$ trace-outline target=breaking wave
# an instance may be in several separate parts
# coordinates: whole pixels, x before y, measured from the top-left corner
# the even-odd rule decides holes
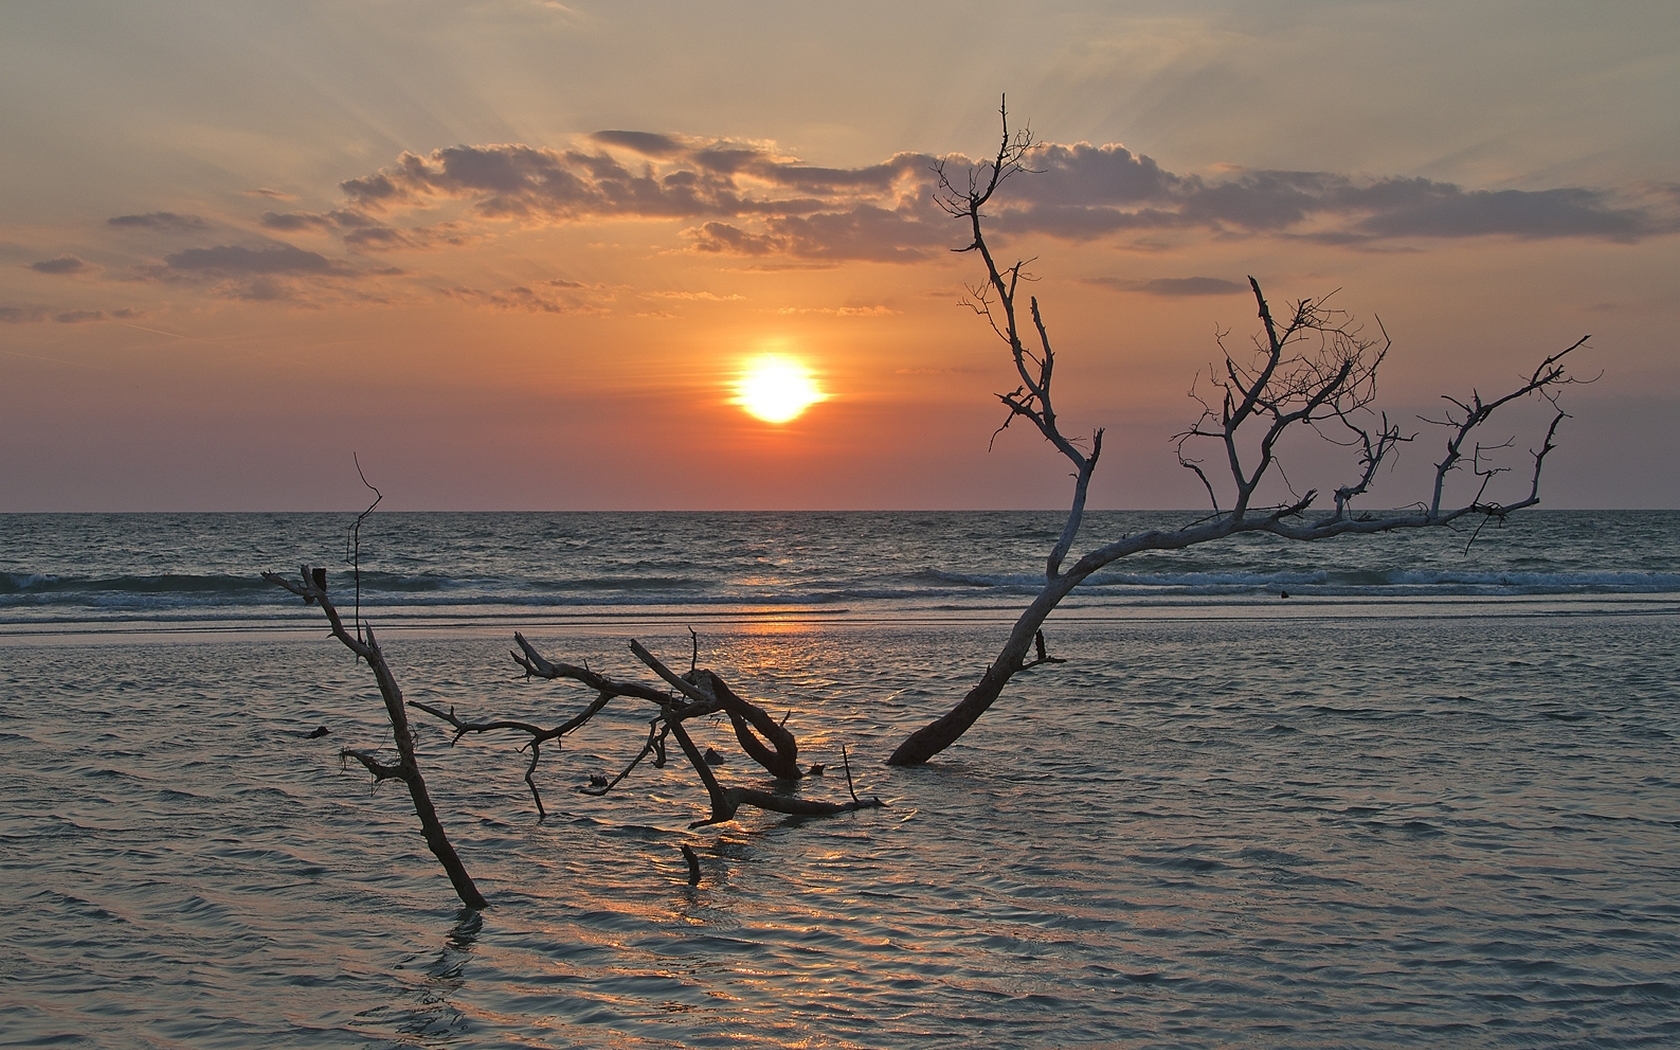
[[[1023,514],[404,514],[377,518],[365,529],[359,596],[364,607],[487,610],[535,608],[788,606],[902,608],[1019,603],[1042,586],[1042,559],[1054,537],[1057,515]],[[1076,601],[1103,603],[1241,600],[1280,595],[1365,600],[1467,596],[1569,596],[1680,594],[1680,529],[1672,512],[1531,514],[1466,552],[1462,537],[1449,531],[1305,545],[1247,536],[1182,552],[1144,552],[1097,573],[1076,593]],[[260,571],[306,562],[328,566],[335,598],[348,605],[357,584],[345,563],[342,515],[0,515],[0,623],[113,618],[273,618],[298,612],[294,598],[261,580]],[[1153,526],[1167,516],[1110,512],[1090,525],[1095,535]]]

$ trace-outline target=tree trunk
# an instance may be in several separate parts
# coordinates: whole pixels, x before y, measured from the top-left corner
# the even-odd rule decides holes
[[[1063,597],[1088,576],[1088,572],[1071,571],[1048,581],[1034,602],[1023,612],[1001,652],[979,681],[954,708],[943,716],[912,734],[889,757],[888,764],[895,766],[920,765],[953,743],[988,710],[1014,675],[1029,666],[1025,659],[1045,621]]]
[[[471,909],[483,909],[488,905],[447,837],[419,768],[401,691],[369,626],[366,630],[366,650],[364,656],[375,675],[392,725],[394,739],[400,756],[399,776],[407,785],[428,846],[443,867],[463,904]]]
[[[368,665],[374,676],[388,714],[399,759],[396,764],[385,763],[369,752],[355,749],[340,750],[341,757],[354,758],[379,781],[397,778],[407,785],[428,846],[442,865],[462,903],[469,908],[482,909],[489,906],[448,839],[419,769],[402,693],[370,626],[360,626],[354,636],[344,626],[341,616],[327,594],[327,575],[324,568],[303,566],[298,584],[272,572],[263,572],[263,578],[302,598],[308,604],[317,605],[328,620],[332,635]]]

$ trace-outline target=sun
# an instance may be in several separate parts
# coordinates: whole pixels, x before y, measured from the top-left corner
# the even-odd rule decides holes
[[[795,358],[777,354],[762,354],[744,362],[736,387],[736,397],[732,400],[750,414],[766,422],[777,424],[788,422],[801,414],[811,405],[831,396],[819,388],[809,369]]]

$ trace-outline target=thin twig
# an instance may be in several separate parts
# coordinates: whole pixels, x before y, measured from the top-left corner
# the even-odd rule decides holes
[[[359,535],[361,526],[383,499],[379,489],[368,481],[360,467],[358,455],[353,452],[353,460],[362,483],[375,494],[375,499],[365,510],[358,515],[351,529],[347,544],[351,548],[347,552],[347,559],[352,563],[355,590],[354,621],[358,640],[363,638],[362,626],[360,618],[360,602],[361,586],[359,566],[359,554],[360,544]]]

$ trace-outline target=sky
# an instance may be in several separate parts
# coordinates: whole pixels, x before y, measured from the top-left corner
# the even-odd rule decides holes
[[[1576,369],[1597,382],[1572,388],[1542,493],[1548,507],[1680,507],[1680,4],[1657,2],[1226,0],[1062,3],[368,2],[13,2],[0,13],[0,511],[315,510],[363,505],[357,461],[394,509],[980,509],[1066,506],[1067,463],[1020,424],[996,436],[1012,374],[1006,350],[962,300],[980,273],[959,225],[934,207],[932,165],[956,171],[997,149],[1000,100],[1042,146],[989,212],[994,248],[1027,266],[1057,348],[1057,409],[1069,434],[1107,428],[1092,507],[1195,508],[1206,499],[1169,440],[1197,417],[1191,381],[1257,330],[1249,274],[1275,303],[1325,297],[1394,341],[1379,387],[1384,408],[1417,436],[1378,480],[1373,506],[1398,506],[1426,496],[1441,398],[1511,388],[1543,357],[1591,334]],[[746,362],[768,352],[803,364],[825,396],[788,423],[767,423],[744,412],[734,389]],[[1288,450],[1291,484],[1324,490],[1352,478],[1345,452],[1303,444]],[[1538,439],[1532,407],[1488,433],[1516,466]]]

